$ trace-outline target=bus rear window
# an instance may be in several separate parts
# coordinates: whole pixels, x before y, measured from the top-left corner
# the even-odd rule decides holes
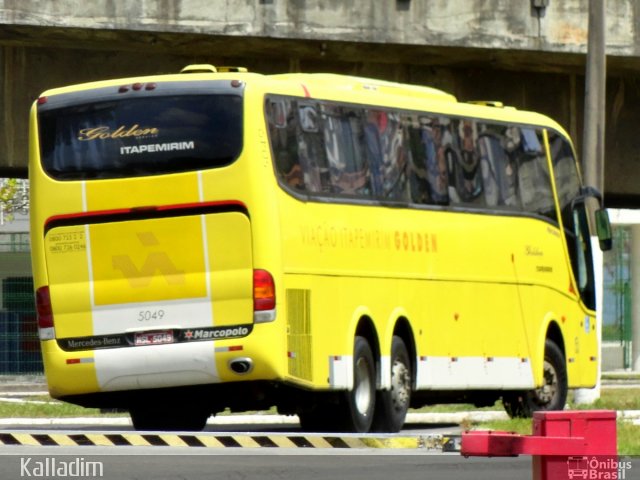
[[[213,168],[228,165],[239,156],[242,146],[242,97],[235,95],[176,95],[168,96],[97,102],[41,111],[39,117],[41,159],[44,170],[54,178],[62,180],[104,179],[156,175]]]

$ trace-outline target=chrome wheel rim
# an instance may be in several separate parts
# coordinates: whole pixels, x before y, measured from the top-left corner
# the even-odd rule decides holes
[[[409,369],[407,367],[403,362],[396,358],[392,366],[391,389],[391,395],[393,408],[398,411],[404,410],[408,407],[411,391],[411,382]]]
[[[543,370],[544,383],[540,388],[536,389],[536,397],[540,405],[547,405],[551,404],[558,393],[558,378],[556,370],[549,361],[545,360]]]
[[[372,379],[370,378],[369,371],[369,366],[367,360],[364,358],[359,358],[356,363],[355,374],[355,379],[356,383],[355,388],[355,401],[356,407],[359,413],[365,416],[369,413],[369,409],[372,401],[371,394]]]

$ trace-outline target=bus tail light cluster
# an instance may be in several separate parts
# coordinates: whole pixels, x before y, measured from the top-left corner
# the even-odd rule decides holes
[[[275,284],[272,276],[267,270],[256,269],[253,273],[253,292],[254,314],[254,323],[260,323],[269,322],[275,320],[275,307],[276,303],[275,296]]]
[[[48,286],[40,287],[36,292],[36,303],[38,323],[39,333],[40,340],[47,340],[54,339],[55,337],[53,314],[50,296],[50,291]]]

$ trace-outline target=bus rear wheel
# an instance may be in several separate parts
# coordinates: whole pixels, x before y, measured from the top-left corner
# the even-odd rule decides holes
[[[342,410],[342,430],[358,433],[367,433],[371,428],[375,408],[376,394],[376,370],[374,358],[370,345],[364,337],[356,336],[354,344],[353,367],[353,388],[345,393],[345,401]]]
[[[412,388],[412,382],[411,365],[407,348],[403,340],[399,336],[394,336],[392,340],[391,357],[391,389],[378,392],[376,402],[376,408],[374,417],[373,430],[379,432],[395,433],[399,431],[403,426],[410,403]]]
[[[134,428],[139,431],[202,431],[205,427],[210,414],[203,410],[195,409],[188,411],[182,411],[178,413],[176,409],[172,408],[163,409],[135,408],[131,408],[130,414]],[[185,405],[184,409],[189,409]]]
[[[543,368],[543,385],[534,390],[522,392],[511,392],[503,396],[504,407],[509,416],[513,418],[519,418],[531,417],[535,411],[543,411],[562,410],[565,405],[568,393],[568,381],[565,358],[559,347],[552,340],[546,340]]]
[[[337,432],[343,427],[338,420],[339,416],[338,405],[318,399],[310,406],[298,412],[300,422],[300,426],[303,431],[310,432]]]

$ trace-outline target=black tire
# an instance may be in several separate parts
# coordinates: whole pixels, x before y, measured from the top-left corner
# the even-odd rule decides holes
[[[568,393],[568,381],[565,358],[559,347],[552,340],[546,340],[545,344],[544,369],[543,375],[544,383],[541,387],[534,390],[521,392],[510,392],[503,396],[504,409],[511,418],[527,418],[532,416],[534,412],[560,410],[564,409]]]
[[[205,427],[210,414],[202,410],[183,411],[178,414],[176,413],[178,409],[156,409],[134,408],[129,411],[134,428],[139,431],[202,431]],[[182,409],[189,409],[185,405]]]
[[[364,337],[356,336],[354,344],[353,367],[353,388],[344,394],[345,403],[340,406],[342,420],[340,423],[343,430],[348,432],[367,433],[371,428],[375,409],[376,391],[376,369],[373,354],[368,342]]]
[[[377,392],[375,415],[372,429],[377,432],[395,433],[401,429],[405,421],[406,414],[410,405],[413,381],[412,376],[412,368],[407,348],[403,340],[395,335],[392,340],[391,357],[391,389]]]
[[[310,432],[336,432],[340,430],[342,426],[339,421],[339,413],[337,404],[332,404],[319,400],[310,407],[304,409],[298,412],[298,416],[300,421],[300,426],[303,431]]]

